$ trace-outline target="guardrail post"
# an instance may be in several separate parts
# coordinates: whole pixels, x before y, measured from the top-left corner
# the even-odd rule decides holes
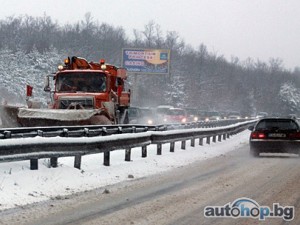
[[[84,128],[84,135],[85,137],[89,137],[89,129],[88,128]]]
[[[50,160],[50,166],[54,168],[56,168],[58,165],[58,157],[51,157]]]
[[[41,137],[45,136],[44,135],[42,130],[37,130],[37,135]]]
[[[222,135],[220,135],[222,134],[218,135],[218,142],[221,142],[222,140]]]
[[[227,136],[225,132],[223,135],[223,140],[226,140]]]
[[[181,149],[185,150],[186,148],[186,141],[185,140],[181,142]]]
[[[131,161],[131,149],[129,148],[130,149],[125,149],[125,161]]]
[[[212,140],[215,144],[216,142],[216,135],[214,135]]]
[[[68,137],[69,136],[69,132],[68,129],[64,128],[61,134],[61,137]]]
[[[147,156],[147,146],[142,146],[142,158],[148,157]]]
[[[38,159],[37,158],[35,159],[30,159],[30,170],[38,170]]]
[[[103,165],[106,166],[110,166],[110,151],[105,151],[103,154],[104,158]]]
[[[106,127],[102,127],[102,136],[106,136],[107,134],[107,128]]]
[[[132,128],[132,133],[136,133],[136,127],[134,125]]]
[[[203,138],[199,138],[199,145],[203,146]]]
[[[7,138],[11,138],[11,131],[4,131],[4,137]]]
[[[162,155],[162,144],[160,143],[158,144],[157,145],[157,155]]]
[[[206,138],[206,143],[209,144],[210,144],[210,138],[212,137],[209,136],[207,137]]]
[[[227,138],[230,138],[230,133],[228,133],[226,134]]]
[[[191,140],[191,146],[194,147],[195,145],[195,139],[193,137]]]
[[[74,161],[74,168],[81,169],[81,155],[76,155]]]
[[[171,142],[170,145],[170,152],[174,152],[175,150],[175,142]]]
[[[118,134],[122,134],[123,132],[122,127],[119,126],[118,129]]]

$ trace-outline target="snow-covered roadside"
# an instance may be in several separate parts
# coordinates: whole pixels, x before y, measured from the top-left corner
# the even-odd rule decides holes
[[[82,166],[81,171],[73,167],[74,161],[74,157],[59,158],[59,163],[58,168],[48,168],[49,163],[49,159],[43,159],[39,160],[39,170],[33,171],[29,170],[29,161],[25,161],[5,163],[0,163],[0,210],[14,207],[18,205],[23,205],[48,199],[83,191],[106,186],[130,179],[135,179],[158,173],[192,163],[199,160],[203,160],[217,156],[236,149],[240,146],[248,143],[249,131],[245,131],[236,135],[225,141],[214,143],[209,145],[199,146],[196,142],[196,147],[190,147],[188,141],[186,150],[180,150],[180,142],[176,143],[175,153],[169,152],[169,144],[163,145],[163,154],[158,156],[156,153],[156,146],[152,145],[148,146],[148,154],[147,158],[141,158],[141,148],[136,148],[132,149],[132,162],[128,162],[124,161],[125,154],[124,150],[111,152],[111,166],[107,167],[103,165],[103,154],[99,154],[84,156],[82,159]]]

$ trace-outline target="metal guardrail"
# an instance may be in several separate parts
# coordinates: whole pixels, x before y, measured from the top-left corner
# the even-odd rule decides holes
[[[59,157],[70,156],[75,156],[74,167],[79,169],[81,166],[81,156],[89,154],[104,153],[104,165],[110,166],[110,152],[116,150],[125,149],[125,161],[131,161],[131,147],[142,147],[142,157],[147,157],[147,146],[153,144],[157,144],[157,154],[161,155],[162,144],[166,143],[170,143],[170,151],[174,152],[174,143],[178,141],[182,142],[181,148],[185,150],[185,144],[187,140],[191,140],[191,145],[195,146],[195,139],[199,138],[199,144],[203,144],[203,138],[206,138],[207,143],[210,143],[211,137],[214,142],[223,140],[234,134],[246,129],[251,124],[255,121],[246,121],[231,125],[214,128],[189,128],[190,124],[182,127],[190,129],[177,130],[174,124],[155,126],[142,126],[140,127],[131,125],[121,126],[96,126],[81,128],[83,127],[67,127],[63,128],[59,127],[35,128],[21,128],[1,129],[0,132],[4,137],[0,142],[0,162],[9,161],[30,160],[30,169],[38,169],[38,159],[43,158],[50,158],[50,165],[57,168],[57,162]],[[20,134],[27,137],[33,135],[34,138],[19,138]],[[83,133],[83,138],[79,138],[76,135],[79,133]],[[5,132],[10,132],[10,137],[5,136]],[[70,135],[73,131],[77,134],[73,137]],[[52,136],[53,132],[61,135]],[[113,132],[116,135],[106,135]],[[98,133],[102,136],[93,136]],[[126,134],[122,131],[129,131]],[[200,124],[196,125],[193,126],[200,126]]]
[[[158,131],[179,129],[198,128],[204,128],[217,127],[229,125],[238,122],[242,122],[247,120],[217,120],[213,121],[203,121],[187,123],[179,124],[170,124],[154,125],[152,126],[136,124],[124,125],[97,125],[75,126],[61,126],[39,127],[28,127],[6,128],[0,128],[0,139],[21,138],[30,138],[38,136],[43,137],[86,137],[103,136],[115,134],[128,133],[137,133],[149,131]]]

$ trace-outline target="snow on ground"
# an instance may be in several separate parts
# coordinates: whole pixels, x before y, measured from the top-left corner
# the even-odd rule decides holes
[[[165,171],[192,163],[196,161],[203,160],[221,155],[225,153],[236,149],[248,142],[249,135],[249,131],[244,131],[224,141],[201,146],[198,145],[198,139],[194,147],[190,147],[189,140],[186,145],[186,150],[180,150],[181,143],[177,142],[175,146],[175,154],[169,151],[169,144],[163,144],[162,155],[156,155],[156,145],[149,145],[147,158],[141,158],[141,148],[136,148],[132,149],[131,162],[125,162],[125,150],[112,151],[110,159],[111,165],[108,167],[103,165],[103,154],[88,155],[82,157],[82,161],[81,170],[74,168],[74,157],[59,158],[58,162],[59,164],[57,168],[49,168],[49,159],[39,159],[39,170],[29,170],[29,160],[25,161],[0,163],[0,210],[45,200],[84,191],[102,187],[131,179],[138,179],[150,175],[164,172]]]

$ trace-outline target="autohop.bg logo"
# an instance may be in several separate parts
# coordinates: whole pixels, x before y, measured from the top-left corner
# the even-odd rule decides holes
[[[294,216],[294,206],[282,206],[278,203],[273,203],[272,209],[267,206],[261,206],[255,201],[249,198],[243,197],[236,200],[223,206],[206,206],[204,210],[204,216],[208,218],[212,217],[213,218],[221,217],[240,218],[253,218],[261,220],[265,220],[267,218],[281,218],[285,220],[285,221],[289,221],[293,220]]]

